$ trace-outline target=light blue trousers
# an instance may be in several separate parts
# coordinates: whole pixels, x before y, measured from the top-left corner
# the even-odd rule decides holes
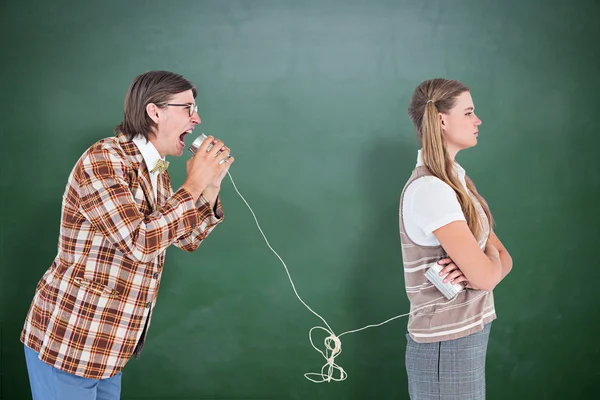
[[[26,362],[28,371],[33,400],[119,400],[120,398],[122,371],[110,378],[101,380],[84,378],[64,372],[45,363],[38,358],[38,354],[27,346],[24,346]]]

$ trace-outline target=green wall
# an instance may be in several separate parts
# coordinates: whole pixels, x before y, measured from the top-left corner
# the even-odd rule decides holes
[[[302,297],[339,333],[407,312],[398,231],[398,196],[416,161],[417,141],[406,112],[410,95],[420,81],[435,77],[458,78],[470,87],[482,123],[478,146],[458,156],[491,206],[497,222],[496,232],[514,257],[514,270],[495,291],[498,320],[494,323],[487,357],[488,399],[590,399],[597,390],[591,380],[600,376],[597,260],[600,174],[597,130],[600,50],[599,5],[591,1],[391,1],[257,1],[2,1],[0,6],[1,72],[0,256],[1,398],[22,399],[30,397],[22,347],[18,338],[36,284],[56,254],[62,195],[69,172],[81,153],[96,140],[108,136],[121,119],[125,91],[135,75],[150,69],[174,70],[197,84],[201,131],[224,139],[237,158],[231,172],[239,188],[254,209],[271,244],[285,260]],[[406,318],[342,338],[343,354],[336,359],[350,375],[345,382],[316,385],[303,378],[305,372],[318,372],[325,361],[308,342],[308,329],[320,323],[295,297],[282,265],[266,246],[246,206],[226,180],[222,194],[227,219],[192,255],[170,248],[156,311],[142,359],[129,362],[124,372],[122,399],[408,399],[404,359]],[[170,172],[175,189],[184,182],[186,157],[171,160]]]

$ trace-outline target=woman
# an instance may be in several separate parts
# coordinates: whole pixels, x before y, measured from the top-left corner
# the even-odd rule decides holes
[[[407,295],[412,306],[408,324],[406,360],[410,399],[485,399],[485,359],[491,323],[496,317],[492,290],[512,268],[512,258],[492,230],[493,220],[488,206],[455,158],[459,151],[477,145],[478,128],[482,122],[474,113],[474,105],[468,88],[457,80],[433,79],[421,83],[416,89],[409,104],[408,113],[415,127],[421,147],[418,153],[416,167],[404,188],[400,201],[400,230]],[[464,285],[463,289],[449,302],[424,274],[436,262],[445,266],[440,273],[444,281]]]

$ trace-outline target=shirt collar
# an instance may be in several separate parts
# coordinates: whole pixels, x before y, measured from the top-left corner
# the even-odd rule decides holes
[[[465,174],[466,172],[462,166],[455,161],[454,160],[453,166],[454,164],[454,169],[457,174],[461,180],[462,181],[464,181]],[[422,159],[422,149],[419,149],[418,151],[416,168],[417,167],[422,166],[424,165]]]
[[[152,143],[141,135],[138,135],[132,139],[140,151],[147,166],[149,171],[153,169],[157,162],[161,158],[159,153]],[[156,174],[157,172],[151,172],[151,174]],[[164,158],[161,159],[164,161]]]

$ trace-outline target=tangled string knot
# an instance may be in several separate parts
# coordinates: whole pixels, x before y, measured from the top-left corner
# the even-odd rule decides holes
[[[319,383],[335,381],[342,381],[347,378],[347,374],[342,367],[335,363],[335,358],[340,355],[342,351],[341,340],[330,330],[320,326],[317,326],[310,329],[309,334],[309,339],[311,344],[315,350],[322,354],[326,361],[322,368],[320,373],[305,373],[304,376],[309,380],[315,383]],[[319,329],[328,333],[328,335],[324,340],[325,351],[324,352],[314,345],[312,334],[315,329]],[[321,378],[319,379],[311,378],[314,376]]]

